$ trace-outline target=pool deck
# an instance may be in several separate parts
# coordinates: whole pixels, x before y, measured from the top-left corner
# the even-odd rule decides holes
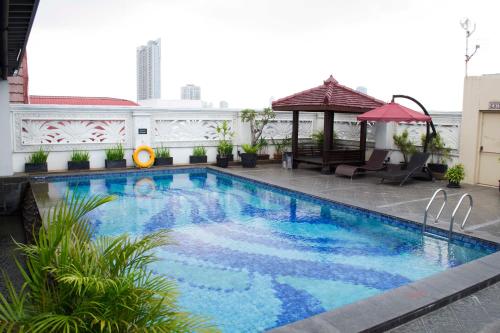
[[[272,330],[272,333],[291,332],[382,332],[391,329],[395,332],[456,332],[452,330],[435,330],[432,323],[438,318],[443,323],[448,323],[462,328],[461,332],[476,332],[464,328],[463,322],[467,316],[473,320],[477,319],[474,303],[481,294],[484,300],[495,299],[500,293],[500,284],[496,284],[500,279],[500,252],[493,254],[460,266],[452,268],[430,277],[367,299],[290,324]],[[367,176],[351,179],[321,174],[317,169],[301,167],[295,170],[283,170],[279,164],[259,165],[254,169],[244,169],[238,166],[222,169],[215,167],[210,168],[250,179],[301,192],[333,201],[363,208],[419,223],[423,221],[423,213],[430,198],[437,188],[445,188],[448,194],[448,204],[439,222],[435,225],[432,218],[429,219],[429,225],[448,230],[452,210],[463,193],[470,193],[474,200],[474,208],[464,231],[456,224],[454,231],[491,242],[500,243],[500,194],[497,188],[492,188],[465,184],[461,189],[447,189],[445,181],[413,181],[401,187],[394,183],[381,183],[377,178]],[[475,301],[467,303],[469,307],[459,323],[453,308],[459,307],[471,297]],[[500,308],[499,302],[493,301],[483,306],[495,311]],[[456,219],[458,224],[463,220],[467,206],[459,210]],[[47,191],[47,188],[33,186],[35,196]],[[38,204],[41,209],[52,204],[44,201],[38,196]],[[496,327],[495,317],[491,316],[490,320],[483,323]],[[438,210],[440,203],[437,199],[436,204],[431,210],[431,216]]]

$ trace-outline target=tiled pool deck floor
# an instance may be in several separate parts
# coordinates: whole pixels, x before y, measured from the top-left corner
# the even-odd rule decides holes
[[[448,193],[448,204],[438,224],[429,224],[448,230],[452,210],[463,193],[470,193],[474,200],[474,208],[467,226],[463,232],[457,225],[453,230],[500,244],[500,194],[497,189],[479,186],[465,185],[460,189],[447,189],[445,181],[428,182],[424,181],[414,181],[401,187],[394,183],[383,184],[375,177],[362,177],[351,179],[322,174],[317,170],[304,167],[294,170],[284,170],[278,165],[261,165],[254,169],[244,169],[240,167],[231,167],[222,171],[335,201],[387,214],[421,223],[425,207],[435,190],[440,187],[445,188]],[[405,286],[367,300],[276,329],[274,332],[355,332],[379,322],[384,316],[401,313],[419,306],[423,307],[441,297],[448,297],[448,301],[440,306],[463,297],[461,290],[469,289],[468,294],[479,289],[472,287],[478,282],[487,281],[500,276],[500,252],[481,259],[455,268],[424,281],[418,282],[413,286]],[[495,320],[500,317],[500,284],[496,284],[392,330],[392,332],[479,332],[482,328],[486,332],[500,332],[500,326],[495,326]],[[456,221],[461,222],[466,210],[466,206],[458,212]],[[435,213],[441,203],[437,200],[431,212]],[[376,331],[384,331],[380,326]],[[49,203],[38,203],[44,206]]]

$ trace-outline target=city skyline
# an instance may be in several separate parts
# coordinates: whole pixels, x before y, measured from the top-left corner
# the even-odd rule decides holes
[[[155,40],[149,40],[146,45],[139,46],[136,50],[136,68],[137,100],[156,99],[161,99],[161,39],[157,39]]]
[[[199,86],[192,84],[185,84],[187,85],[181,87],[181,96],[180,96],[182,100],[201,100],[201,89]]]
[[[465,1],[440,1],[382,0],[377,2],[358,0],[352,2],[317,0],[265,1],[257,0],[252,2],[215,0],[210,2],[194,0],[164,2],[149,0],[141,2],[111,0],[104,2],[90,1],[83,3],[54,0],[40,4],[28,46],[30,65],[30,81],[33,94],[108,96],[135,100],[135,78],[130,68],[135,65],[133,50],[149,38],[158,36],[166,46],[161,62],[162,78],[168,77],[161,87],[162,99],[178,99],[179,89],[185,82],[195,82],[203,88],[203,99],[215,103],[225,99],[234,107],[266,107],[271,95],[277,99],[321,83],[331,74],[342,84],[351,87],[366,86],[370,95],[386,101],[394,94],[408,94],[415,97],[431,110],[461,110],[464,70],[465,34],[458,22],[467,16],[477,23],[477,30],[470,40],[470,45],[481,44],[481,48],[469,64],[469,75],[475,75],[500,72],[500,45],[497,41],[496,14],[500,4],[494,1],[481,1],[481,5],[474,5]],[[71,68],[72,75],[62,80],[50,73],[49,68]],[[106,80],[95,80],[102,63],[106,63]],[[58,57],[46,51],[51,48],[58,48]]]

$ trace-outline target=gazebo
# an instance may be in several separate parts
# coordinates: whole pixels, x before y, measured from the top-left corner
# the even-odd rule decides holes
[[[334,113],[361,114],[385,104],[385,102],[339,84],[331,75],[322,85],[279,99],[271,104],[274,111],[293,111],[292,142],[293,165],[294,169],[301,163],[320,165],[325,173],[331,172],[332,167],[344,163],[361,164],[365,162],[365,157],[367,133],[367,121],[360,122],[360,132],[359,149],[333,149]],[[299,145],[298,139],[299,125],[299,114],[301,112],[324,112],[324,138],[323,147],[318,149],[302,149]]]

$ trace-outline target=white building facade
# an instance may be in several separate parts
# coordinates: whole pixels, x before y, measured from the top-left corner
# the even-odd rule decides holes
[[[181,99],[184,100],[200,100],[201,98],[201,89],[200,87],[193,84],[188,84],[185,86],[181,87]]]
[[[153,41],[148,41],[147,45],[139,46],[136,51],[137,64],[136,66],[137,88],[137,100],[153,99],[157,99],[161,98],[161,38]]]

